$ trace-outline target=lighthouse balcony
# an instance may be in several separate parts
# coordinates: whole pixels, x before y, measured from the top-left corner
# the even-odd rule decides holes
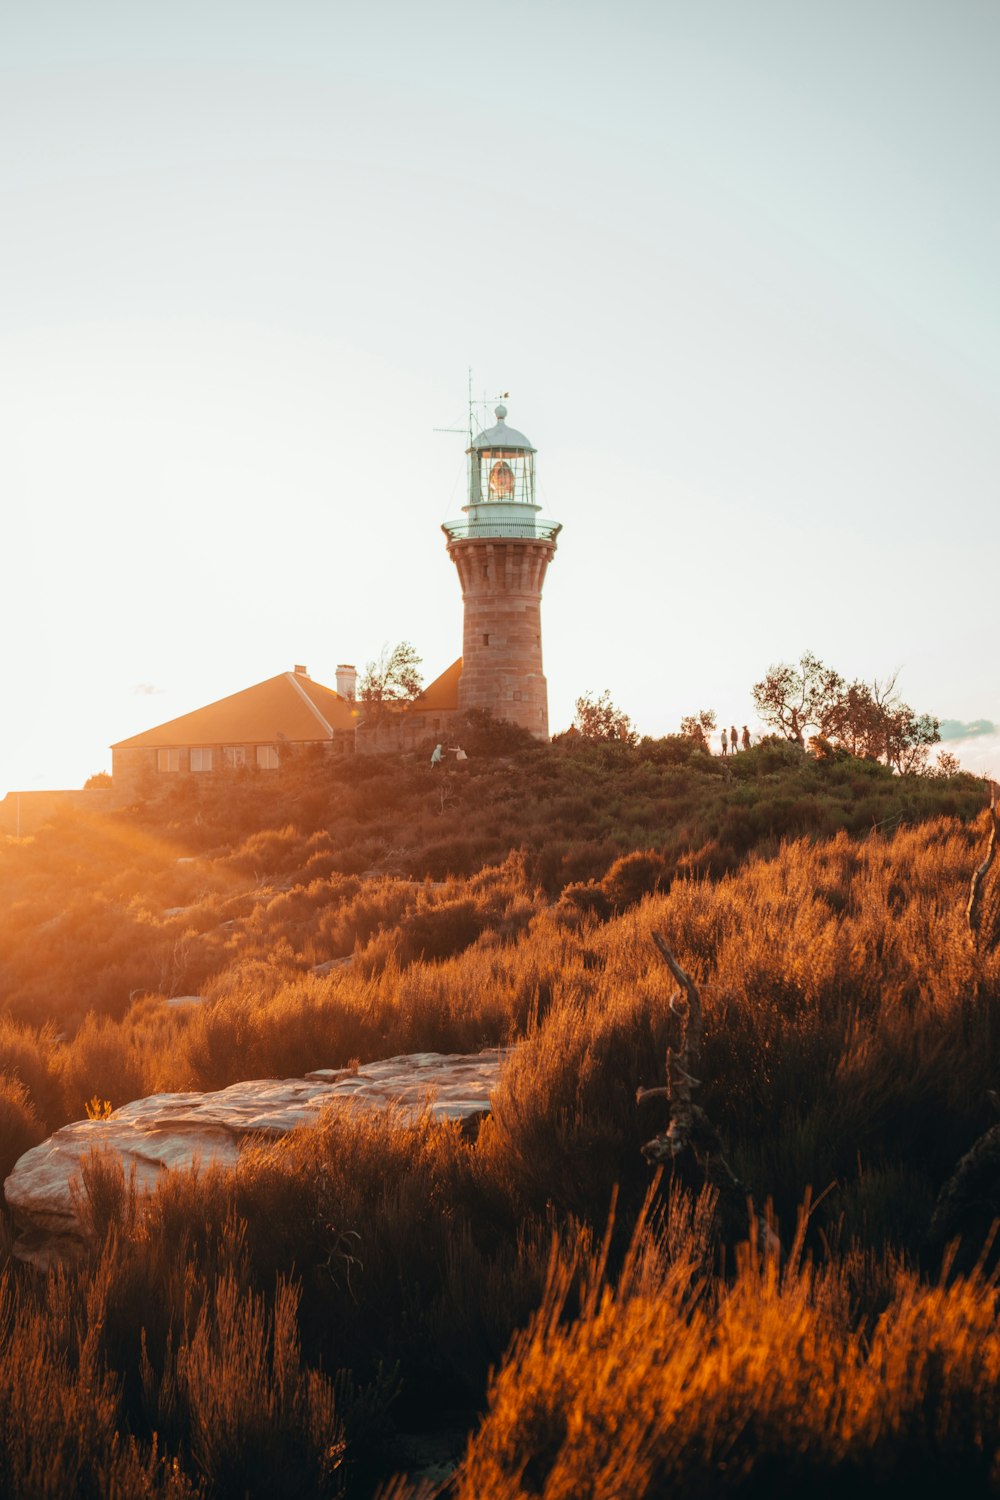
[[[496,518],[486,517],[460,521],[450,521],[443,524],[442,529],[451,541],[456,541],[492,538],[503,539],[530,539],[544,541],[554,541],[561,529],[561,523],[539,521],[533,516]]]

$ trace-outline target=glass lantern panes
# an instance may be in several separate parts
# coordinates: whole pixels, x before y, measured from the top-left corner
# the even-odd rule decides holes
[[[470,498],[473,504],[486,503],[534,503],[534,480],[533,453],[525,450],[496,448],[476,451],[472,455],[472,481]]]

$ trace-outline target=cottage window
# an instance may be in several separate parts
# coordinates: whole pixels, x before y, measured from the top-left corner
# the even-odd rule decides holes
[[[256,750],[256,761],[259,768],[267,770],[277,769],[279,765],[278,749],[276,745],[257,745]]]
[[[223,748],[224,764],[227,769],[235,769],[244,767],[246,762],[246,746],[227,746]]]
[[[213,768],[213,750],[209,748],[192,748],[190,752],[190,768],[192,772],[211,772]]]
[[[178,772],[180,768],[180,749],[158,749],[157,754],[157,767],[159,772]]]

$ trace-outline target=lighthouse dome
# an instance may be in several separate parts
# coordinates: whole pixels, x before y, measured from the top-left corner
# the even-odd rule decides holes
[[[496,424],[492,427],[481,432],[472,441],[470,452],[489,450],[521,451],[532,453],[536,451],[528,438],[517,430],[506,425],[507,408],[501,404],[495,408]]]

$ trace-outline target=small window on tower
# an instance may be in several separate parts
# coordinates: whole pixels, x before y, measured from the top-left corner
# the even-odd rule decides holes
[[[482,641],[484,645],[488,646],[490,642],[490,637],[489,633],[483,633]]]
[[[490,579],[491,573],[490,566],[488,564],[483,566],[483,579]]]

